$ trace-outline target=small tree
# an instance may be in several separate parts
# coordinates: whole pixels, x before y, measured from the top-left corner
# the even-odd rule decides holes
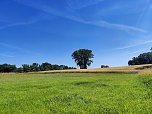
[[[90,64],[93,63],[93,60],[90,59],[94,58],[94,56],[92,52],[92,50],[84,49],[80,49],[75,51],[74,51],[72,55],[72,59],[74,59],[76,63],[80,68],[81,69],[87,69],[87,65],[88,66],[92,65]]]
[[[152,53],[152,46],[150,50]]]
[[[109,66],[107,65],[101,65],[101,68],[109,68]]]

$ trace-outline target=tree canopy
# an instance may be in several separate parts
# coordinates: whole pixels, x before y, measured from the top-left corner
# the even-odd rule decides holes
[[[7,73],[11,72],[15,72],[16,70],[16,66],[14,65],[6,64],[2,64],[4,65],[0,65],[0,72],[7,72]]]
[[[107,65],[101,65],[101,68],[109,68],[109,66]]]
[[[72,69],[76,69],[73,67],[69,67],[65,65],[55,65],[57,64],[54,65],[46,62],[41,64],[36,63],[30,64],[32,65],[27,64],[23,64],[22,67],[17,68],[16,65],[4,64],[0,65],[0,72],[4,72],[2,73],[8,72],[6,73],[13,72],[20,72],[18,73],[27,72],[34,72],[41,71],[56,70],[61,70]]]
[[[131,61],[130,59],[128,62],[128,65],[137,65],[148,64],[152,64],[152,52],[149,52],[141,54],[137,57],[133,57]]]
[[[90,59],[94,58],[94,56],[92,52],[92,50],[84,49],[80,49],[75,51],[72,53],[72,59],[74,59],[76,63],[80,68],[81,69],[87,69],[87,65],[88,66],[92,65],[90,64],[93,63],[93,60]]]

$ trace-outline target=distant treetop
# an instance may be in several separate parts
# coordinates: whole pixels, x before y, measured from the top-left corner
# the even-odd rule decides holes
[[[152,47],[151,50],[150,48],[151,52],[149,52],[141,54],[137,57],[133,57],[131,61],[130,59],[128,62],[128,65],[137,65],[148,64],[152,64]]]

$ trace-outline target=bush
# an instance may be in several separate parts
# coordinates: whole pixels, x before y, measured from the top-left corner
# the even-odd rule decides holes
[[[101,68],[109,68],[109,66],[107,65],[101,65]]]

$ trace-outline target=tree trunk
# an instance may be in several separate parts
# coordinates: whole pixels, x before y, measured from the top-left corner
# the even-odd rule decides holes
[[[87,65],[80,65],[80,69],[87,69]]]

